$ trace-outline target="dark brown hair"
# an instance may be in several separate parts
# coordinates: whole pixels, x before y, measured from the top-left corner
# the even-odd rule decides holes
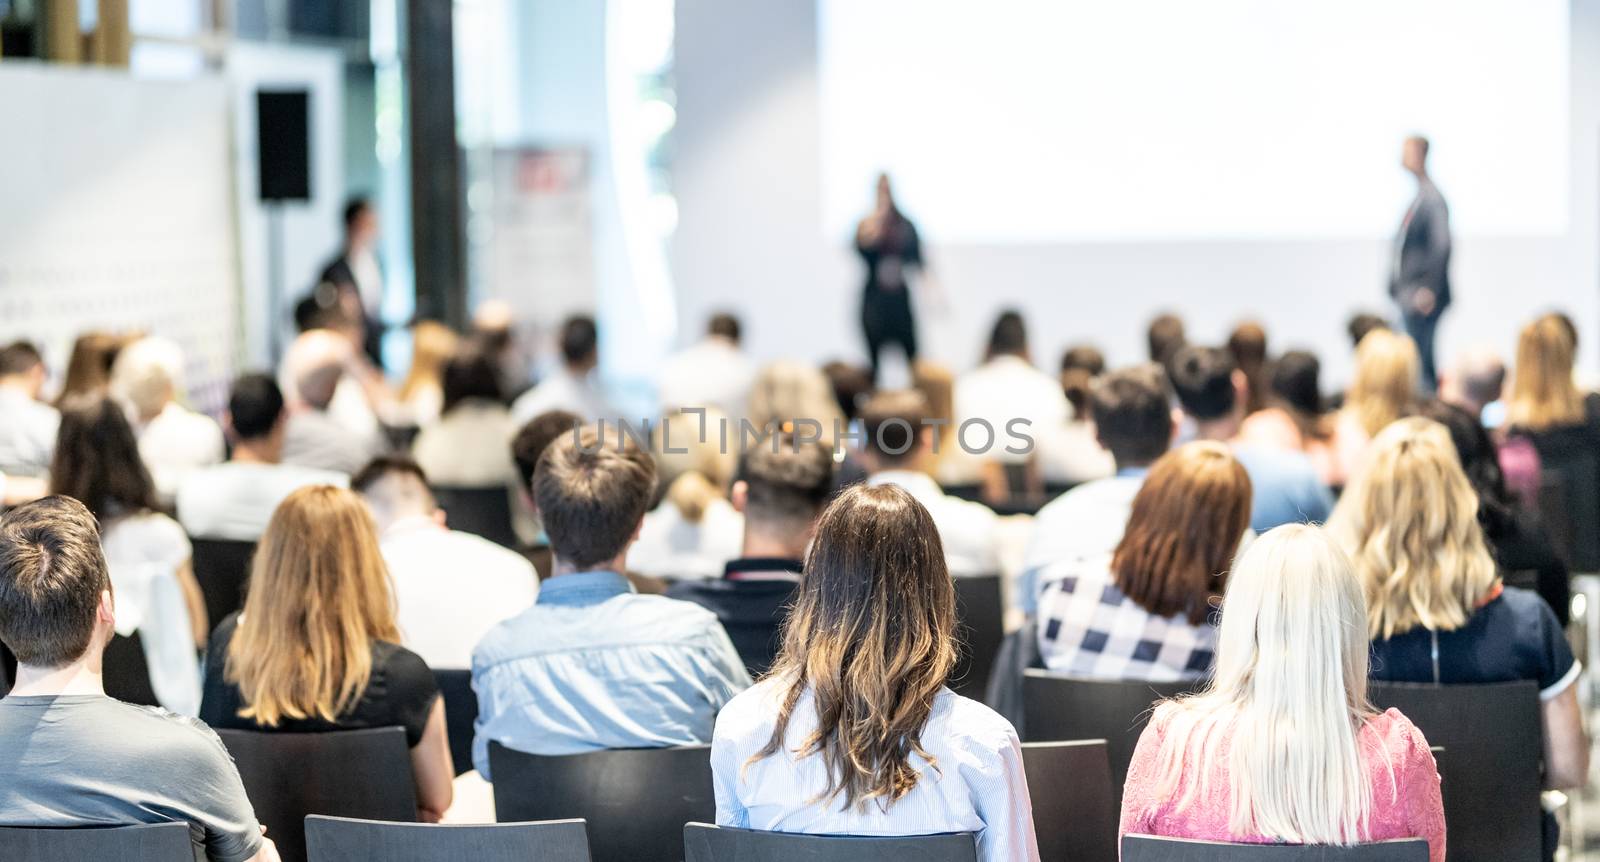
[[[924,422],[930,415],[926,399],[917,390],[882,390],[873,395],[862,407],[861,418],[864,435],[863,448],[874,455],[883,466],[894,466],[910,460],[924,431]]]
[[[575,413],[563,410],[552,410],[538,415],[523,425],[512,441],[512,454],[524,487],[531,489],[534,474],[540,457],[552,442],[565,433],[569,434],[583,424],[582,417]]]
[[[137,440],[121,407],[109,397],[85,395],[69,399],[63,406],[50,475],[50,493],[76,498],[102,520],[159,508],[154,484],[138,450]]]
[[[1197,626],[1208,616],[1212,601],[1224,592],[1226,572],[1250,523],[1252,488],[1248,475],[1224,444],[1204,440],[1183,446],[1158,459],[1135,498],[1126,529],[1110,566],[1117,586],[1126,596],[1151,614],[1162,617],[1181,615]]]
[[[790,435],[781,435],[774,445],[766,440],[748,449],[742,458],[735,479],[746,483],[745,515],[748,521],[773,522],[810,526],[833,491],[835,467],[832,449],[818,441],[800,442]]]
[[[656,474],[654,460],[629,435],[619,432],[613,437],[603,437],[600,429],[585,427],[575,435],[563,434],[548,446],[538,461],[531,489],[555,557],[582,570],[612,560],[624,550],[652,500]]]
[[[919,738],[937,697],[955,666],[955,595],[938,532],[927,510],[904,490],[892,485],[870,487],[858,485],[843,491],[821,516],[797,592],[796,603],[784,626],[783,647],[770,675],[786,687],[771,739],[751,762],[776,754],[783,746],[791,717],[802,695],[809,690],[815,699],[816,725],[794,754],[821,756],[829,779],[817,802],[844,796],[846,809],[878,799],[886,807],[912,790],[921,777],[912,754],[938,770],[938,763],[922,746]]]
[[[0,639],[23,665],[45,668],[61,667],[82,657],[93,636],[101,593],[111,589],[97,524],[87,508],[74,499],[53,495],[15,508],[0,519]]]
[[[441,413],[449,413],[457,406],[471,398],[492,402],[502,402],[504,398],[499,376],[500,372],[493,354],[469,339],[465,344],[457,349],[444,365],[441,377],[442,400]]]
[[[109,383],[111,367],[122,348],[132,340],[131,336],[114,334],[100,331],[91,331],[80,335],[75,341],[69,358],[62,389],[57,400],[57,406],[65,406],[65,402],[74,396],[103,394]]]
[[[1147,347],[1150,361],[1164,365],[1182,348],[1187,344],[1185,328],[1182,319],[1171,313],[1163,313],[1153,319],[1147,328]]]
[[[1151,364],[1111,372],[1094,379],[1090,394],[1090,409],[1099,441],[1113,456],[1119,469],[1147,465],[1165,453],[1170,445],[1173,430],[1171,410],[1165,373],[1160,366]]]

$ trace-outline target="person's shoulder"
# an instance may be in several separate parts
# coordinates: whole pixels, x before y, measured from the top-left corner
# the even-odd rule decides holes
[[[1420,729],[1406,716],[1396,708],[1391,707],[1371,717],[1358,733],[1366,744],[1402,758],[1414,758],[1424,754],[1431,754],[1429,743]]]
[[[635,613],[660,621],[665,627],[659,632],[664,635],[676,634],[685,637],[699,636],[707,628],[720,625],[714,613],[694,602],[662,595],[635,594],[629,597],[631,607]]]
[[[524,556],[504,546],[475,534],[457,530],[446,530],[433,533],[440,549],[454,550],[464,555],[470,555],[474,562],[488,565],[493,569],[481,570],[476,574],[502,574],[508,570],[513,570],[519,574],[533,572],[533,566]]]
[[[159,549],[172,549],[186,552],[189,547],[189,539],[183,527],[172,517],[157,511],[145,511],[118,518],[104,529],[107,538],[113,541],[120,539],[124,541],[132,540],[152,551]]]
[[[769,736],[788,688],[786,682],[776,677],[766,677],[732,697],[717,713],[714,729],[714,740],[736,744],[748,740],[764,743]]]
[[[1553,627],[1560,627],[1554,615],[1542,597],[1532,590],[1513,586],[1504,586],[1498,599],[1484,606],[1479,612],[1499,617],[1519,631],[1537,630],[1547,622]]]
[[[1012,724],[997,712],[981,702],[956,694],[948,689],[942,689],[935,697],[933,709],[924,736],[928,737],[928,730],[937,730],[945,738],[945,743],[954,749],[978,755],[983,758],[991,758],[1019,743],[1018,735]]]
[[[432,672],[424,659],[417,653],[399,644],[387,641],[373,641],[374,664],[381,667],[390,679],[414,680],[424,677],[431,679]]]
[[[220,767],[232,763],[217,732],[196,718],[172,712],[161,707],[131,704],[107,697],[104,718],[108,735],[120,741],[119,745],[149,751],[152,756],[168,762],[177,762],[191,768],[198,764]]]

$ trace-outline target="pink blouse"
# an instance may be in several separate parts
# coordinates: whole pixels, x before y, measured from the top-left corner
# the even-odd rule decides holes
[[[1371,841],[1419,837],[1428,840],[1431,862],[1443,862],[1445,855],[1445,825],[1437,767],[1425,737],[1404,715],[1392,708],[1368,721],[1358,735],[1373,791],[1372,809],[1369,824]],[[1165,722],[1159,712],[1142,734],[1133,757],[1124,790],[1119,835],[1130,833],[1244,843],[1275,843],[1271,837],[1260,835],[1236,835],[1230,832],[1230,783],[1226,774],[1214,776],[1196,804],[1180,810],[1176,802],[1198,778],[1186,768],[1177,791],[1169,795],[1158,795],[1160,753],[1165,740]],[[1230,739],[1224,738],[1218,750],[1225,755]],[[1394,778],[1391,786],[1389,768],[1392,761]]]

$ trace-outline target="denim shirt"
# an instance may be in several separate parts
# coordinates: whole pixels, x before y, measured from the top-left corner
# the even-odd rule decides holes
[[[698,605],[661,596],[636,594],[624,576],[607,570],[560,575],[545,581],[534,606],[492,628],[473,652],[473,685],[480,703],[473,744],[474,766],[489,780],[488,743],[493,740],[508,748],[539,755],[565,755],[604,749],[664,747],[710,743],[716,713],[752,680],[716,616]]]

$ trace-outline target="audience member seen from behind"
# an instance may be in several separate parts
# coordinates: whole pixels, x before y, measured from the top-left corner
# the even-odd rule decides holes
[[[136,336],[110,333],[102,331],[90,331],[80,335],[75,339],[66,370],[62,387],[56,398],[56,406],[61,407],[65,401],[79,395],[105,395],[109,386],[111,371],[118,354]]]
[[[1408,838],[1426,838],[1431,862],[1444,862],[1446,836],[1439,775],[1426,738],[1398,710],[1374,711],[1366,698],[1368,658],[1362,589],[1348,559],[1324,532],[1306,525],[1286,525],[1261,536],[1240,556],[1229,578],[1219,630],[1215,672],[1202,693],[1160,703],[1141,736],[1131,762],[1123,798],[1120,833],[1232,842],[1347,845]]]
[[[371,431],[334,410],[334,401],[351,365],[357,361],[354,346],[348,337],[327,329],[314,329],[303,333],[291,344],[284,358],[285,395],[290,411],[281,458],[286,463],[350,475],[378,453],[379,441]]]
[[[192,538],[254,542],[259,539],[277,506],[294,490],[309,485],[345,485],[348,477],[336,472],[280,463],[289,415],[277,383],[267,374],[249,373],[238,377],[233,386],[224,423],[233,454],[227,462],[195,471],[187,476],[177,493],[177,516],[187,534]]]
[[[531,488],[538,460],[548,446],[563,434],[572,434],[583,424],[581,416],[565,411],[555,410],[536,416],[521,427],[511,444],[512,456],[518,472],[518,496],[521,507],[532,515],[535,537],[528,543],[527,556],[534,564],[542,580],[550,576],[553,564],[548,537],[540,524]]]
[[[748,404],[749,422],[764,435],[790,428],[797,433],[809,434],[819,430],[822,443],[834,451],[837,465],[836,487],[843,487],[864,480],[865,471],[843,438],[849,427],[840,409],[827,376],[812,365],[788,360],[780,360],[763,367],[754,384]],[[736,439],[740,429],[730,428],[729,440]]]
[[[1548,449],[1553,454],[1570,446],[1600,445],[1600,395],[1583,393],[1575,383],[1576,343],[1570,323],[1560,315],[1550,313],[1530,323],[1520,332],[1510,396],[1507,401],[1506,421],[1511,434],[1531,437],[1543,453]]]
[[[1000,573],[999,544],[996,533],[999,516],[985,505],[946,494],[927,471],[934,447],[933,430],[925,423],[928,416],[926,401],[915,390],[880,390],[863,407],[860,458],[868,473],[867,484],[873,486],[892,484],[905,490],[927,509],[939,529],[950,573],[957,577],[989,576]],[[947,429],[941,429],[940,446],[959,445]],[[1003,440],[1004,429],[996,429],[996,440]]]
[[[57,828],[185,822],[210,862],[276,862],[278,854],[257,823],[232,759],[210,728],[163,711],[124,703],[107,696],[101,685],[102,653],[115,633],[117,606],[93,515],[78,501],[58,495],[12,509],[0,523],[0,641],[18,658],[15,684],[0,704],[0,749],[8,753],[0,764],[0,826]]]
[[[65,404],[51,474],[51,493],[75,498],[88,507],[101,522],[104,554],[120,608],[115,632],[126,637],[137,635],[143,647],[152,690],[159,704],[182,715],[196,715],[200,701],[197,650],[205,645],[208,626],[204,602],[191,568],[191,542],[177,522],[160,512],[153,481],[140,458],[137,445],[122,408],[108,398],[88,396]],[[113,695],[125,695],[114,687]]]
[[[443,385],[445,365],[457,351],[460,339],[448,326],[432,320],[421,320],[412,326],[412,351],[410,368],[397,393],[397,413],[394,424],[424,427],[438,419],[443,409],[444,396]]]
[[[438,508],[423,470],[414,462],[398,455],[377,458],[351,478],[351,487],[363,497],[376,521],[382,554],[392,582],[402,645],[418,654],[432,668],[470,669],[472,648],[491,627],[531,606],[538,591],[538,577],[530,562],[517,553],[481,537],[447,528],[446,513]]]
[[[746,401],[757,373],[755,364],[742,349],[742,326],[738,318],[728,312],[718,312],[711,317],[703,337],[667,360],[659,375],[659,396],[661,405],[668,410],[699,407],[714,408],[735,419],[745,415]]]
[[[1347,487],[1328,526],[1331,533],[1350,554],[1365,590],[1375,678],[1403,682],[1466,684],[1534,680],[1541,691],[1547,786],[1556,790],[1584,785],[1590,749],[1582,725],[1576,685],[1581,670],[1553,613],[1536,594],[1501,584],[1478,519],[1479,500],[1463,471],[1447,430],[1437,423],[1416,416],[1394,423],[1376,438],[1366,468]]]
[[[1184,324],[1181,318],[1171,313],[1162,313],[1152,319],[1147,328],[1146,337],[1149,361],[1163,367],[1188,343]]]
[[[1035,517],[1032,535],[1025,554],[1018,601],[1029,615],[1035,607],[1041,570],[1051,564],[1112,552],[1121,541],[1133,502],[1152,464],[1167,452],[1176,431],[1164,371],[1157,365],[1146,365],[1108,373],[1095,381],[1090,392],[1090,409],[1099,443],[1112,454],[1118,470],[1114,476],[1081,484],[1044,506]]]
[[[598,331],[594,319],[586,315],[576,315],[564,320],[558,334],[559,366],[535,386],[517,398],[510,409],[516,423],[523,423],[540,414],[553,410],[564,410],[580,414],[586,423],[603,419],[614,420],[619,417],[601,392],[596,372],[599,364]]]
[[[1241,424],[1239,437],[1252,445],[1303,452],[1317,465],[1319,476],[1331,472],[1331,451],[1328,445],[1329,430],[1325,426],[1325,406],[1320,383],[1320,361],[1315,354],[1301,350],[1290,350],[1278,357],[1271,365],[1267,375],[1269,389],[1266,406],[1248,415]]]
[[[563,433],[541,454],[531,487],[554,554],[553,575],[542,585],[535,606],[493,628],[473,653],[473,687],[480,703],[472,754],[479,775],[490,780],[489,743],[540,755],[564,755],[611,748],[647,748],[702,744],[710,740],[713,720],[722,705],[751,683],[742,661],[716,617],[702,607],[662,596],[636,594],[621,570],[630,544],[636,539],[655,484],[654,463],[630,437],[601,436],[595,428],[584,428],[578,438]]]
[[[978,484],[985,479],[985,463],[980,456],[966,452],[954,438],[961,424],[955,419],[954,392],[956,382],[955,375],[947,366],[925,358],[916,360],[912,368],[912,388],[922,395],[927,405],[929,421],[938,423],[941,430],[941,444],[936,451],[930,453],[928,471],[942,487]],[[859,418],[859,410],[870,396],[870,391],[857,406],[857,415],[852,420]]]
[[[1216,646],[1215,610],[1226,583],[1228,569],[1249,527],[1252,491],[1248,474],[1221,443],[1197,441],[1178,448],[1159,459],[1135,497],[1125,532],[1114,552],[1057,562],[1042,569],[1039,602],[1039,649],[1049,670],[1098,679],[1169,681],[1200,679],[1209,671]]]
[[[1254,491],[1250,527],[1259,533],[1287,523],[1325,522],[1333,506],[1333,497],[1323,484],[1312,461],[1302,453],[1241,441],[1240,434],[1249,382],[1243,371],[1237,368],[1229,352],[1220,348],[1184,347],[1170,363],[1170,380],[1184,413],[1192,420],[1197,439],[1226,443],[1248,474]]]
[[[244,610],[221,621],[208,648],[201,719],[213,727],[291,733],[402,726],[410,751],[420,821],[437,822],[451,803],[453,771],[447,742],[443,705],[431,670],[419,656],[400,645],[401,635],[394,618],[394,601],[371,514],[354,492],[329,486],[312,486],[295,491],[280,505],[258,547]]]
[[[1467,411],[1487,428],[1496,429],[1504,424],[1506,406],[1503,399],[1507,370],[1499,353],[1492,347],[1480,345],[1462,353],[1440,379],[1439,398]]]
[[[729,502],[728,493],[737,465],[737,448],[734,430],[723,440],[716,429],[725,420],[736,430],[738,423],[714,408],[704,408],[705,414],[673,412],[663,418],[652,435],[651,451],[657,466],[659,501],[645,518],[637,541],[630,547],[626,563],[629,573],[671,581],[718,577],[727,561],[738,556],[744,530],[744,516]],[[755,445],[756,441],[747,439],[745,445]]]
[[[744,453],[731,494],[733,507],[745,516],[741,555],[725,564],[721,578],[704,581],[681,581],[666,590],[669,597],[691,601],[714,612],[728,633],[752,677],[763,675],[773,663],[780,643],[780,629],[786,617],[820,511],[832,493],[834,465],[831,452],[819,443],[798,441],[784,434],[774,444],[763,440]]]
[[[1373,438],[1393,421],[1414,411],[1420,401],[1419,384],[1419,356],[1415,345],[1407,336],[1378,328],[1364,337],[1356,351],[1354,376],[1347,390],[1343,406],[1334,418],[1332,443],[1333,457],[1323,478],[1330,487],[1342,487],[1359,468]]]
[[[1116,469],[1113,457],[1098,442],[1090,415],[1089,392],[1093,380],[1105,372],[1105,360],[1100,350],[1090,345],[1078,345],[1068,348],[1063,354],[1059,376],[1059,385],[1071,408],[1069,419],[1058,427],[1034,429],[1036,455],[1041,477],[1046,484],[1073,486],[1113,475]]]
[[[170,507],[183,481],[195,471],[220,463],[225,457],[223,432],[214,419],[179,405],[178,399],[183,390],[183,352],[176,342],[163,338],[145,337],[130,344],[120,352],[111,372],[110,391],[128,410],[141,455],[155,482],[158,497],[164,505]]]
[[[1247,395],[1244,416],[1262,409],[1267,405],[1270,396],[1267,334],[1260,322],[1248,321],[1237,325],[1229,335],[1226,346],[1235,364],[1244,375],[1247,383]]]
[[[1011,725],[983,704],[953,694],[946,686],[957,659],[955,594],[932,516],[911,494],[895,486],[848,488],[822,515],[773,673],[728,704],[718,716],[711,757],[719,826],[830,835],[909,835],[974,832],[982,862],[1035,862],[1039,859],[1020,745]]]
[[[1014,426],[1031,437],[1042,429],[1059,427],[1071,417],[1071,409],[1057,379],[1041,371],[1032,364],[1025,321],[1019,312],[1010,309],[1001,314],[992,327],[982,364],[958,378],[955,389],[955,411],[958,423],[980,420],[986,422],[998,439],[1006,439]],[[1011,451],[1004,445],[993,447],[982,456],[987,462],[1021,464],[1030,460],[1031,453]]]
[[[1377,330],[1393,331],[1390,323],[1382,316],[1368,312],[1360,312],[1353,315],[1347,320],[1345,329],[1350,341],[1352,349],[1356,349],[1368,333]]]
[[[453,354],[444,366],[442,411],[438,420],[423,427],[412,447],[413,458],[435,484],[446,487],[503,488],[510,494],[516,482],[516,472],[509,445],[517,429],[503,401],[498,370],[493,355],[470,340]]]
[[[0,349],[0,471],[9,477],[44,477],[48,473],[60,419],[57,409],[39,399],[48,374],[42,358],[34,344],[18,340]]]

